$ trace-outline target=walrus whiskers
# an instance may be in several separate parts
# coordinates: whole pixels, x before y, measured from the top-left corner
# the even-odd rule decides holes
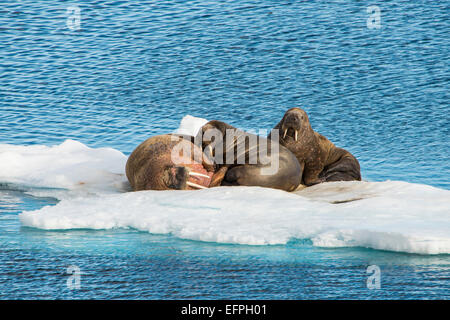
[[[209,179],[211,178],[207,175],[201,173],[195,172],[189,172],[188,174],[191,176],[195,176],[204,177]]]
[[[192,187],[195,188],[203,189],[207,189],[207,187],[202,186],[192,182],[188,181],[186,183],[187,185]]]

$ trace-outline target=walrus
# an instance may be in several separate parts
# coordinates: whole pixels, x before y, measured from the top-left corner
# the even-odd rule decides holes
[[[208,188],[215,170],[209,159],[205,158],[201,149],[193,143],[193,137],[189,136],[170,134],[151,137],[143,142],[132,152],[127,161],[126,166],[126,175],[134,191],[147,190],[191,190]]]
[[[272,141],[263,137],[248,133],[238,129],[224,122],[213,120],[205,124],[198,133],[202,136],[202,147],[208,159],[214,159],[215,173],[210,185],[211,187],[220,185],[225,186],[256,186],[279,189],[287,191],[293,191],[301,184],[302,170],[300,165],[294,154],[276,141]]]
[[[288,149],[295,155],[303,170],[302,184],[306,186],[314,185],[322,182],[337,181],[346,181],[361,180],[360,166],[358,161],[351,153],[344,149],[337,147],[325,137],[312,129],[307,115],[305,111],[299,108],[291,108],[286,112],[281,120],[273,129],[278,131],[279,139],[279,143]],[[272,133],[267,137],[270,139]]]

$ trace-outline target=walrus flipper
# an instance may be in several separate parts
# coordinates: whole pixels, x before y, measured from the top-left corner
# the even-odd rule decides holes
[[[319,178],[325,182],[338,181],[352,181],[356,180],[359,181],[361,180],[360,167],[358,160],[350,153],[344,149],[341,148],[337,148],[333,151],[338,155],[337,160],[327,166],[325,166],[323,171],[320,173]]]

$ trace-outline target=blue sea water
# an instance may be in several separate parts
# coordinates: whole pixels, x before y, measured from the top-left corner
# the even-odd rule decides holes
[[[77,1],[14,1],[0,4],[0,143],[23,145],[55,145],[71,138],[92,147],[111,147],[128,154],[146,137],[174,131],[185,114],[226,121],[235,126],[248,129],[272,128],[287,109],[296,106],[304,108],[308,113],[313,127],[336,144],[351,151],[360,161],[363,179],[371,181],[400,180],[450,189],[450,124],[449,97],[450,7],[448,1],[384,1],[379,3],[381,28],[367,28],[368,7],[374,3],[363,1],[123,1]],[[231,245],[184,240],[168,235],[156,235],[130,229],[45,231],[21,226],[18,217],[19,212],[56,204],[57,199],[37,197],[25,194],[26,188],[0,184],[0,299],[174,299],[178,298],[231,299],[448,299],[450,295],[450,259],[447,254],[430,256],[388,252],[359,248],[317,248],[307,241],[292,241],[285,245],[261,246]],[[381,289],[369,290],[366,285],[368,265],[378,265],[381,270]],[[69,289],[67,267],[77,265],[81,271],[80,289]],[[67,7],[80,7],[80,30],[69,29]]]

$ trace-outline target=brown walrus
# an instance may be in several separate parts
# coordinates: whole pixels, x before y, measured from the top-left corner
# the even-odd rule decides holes
[[[307,115],[305,111],[299,108],[291,108],[285,114],[282,119],[273,129],[278,131],[280,144],[289,149],[296,157],[302,167],[303,171],[302,183],[307,186],[330,181],[344,181],[361,180],[360,167],[358,160],[349,152],[341,148],[337,147],[325,137],[313,130],[311,126]]]
[[[145,190],[189,190],[220,186],[257,186],[281,189],[287,191],[294,191],[300,183],[302,174],[300,165],[292,153],[277,142],[269,141],[265,138],[250,134],[219,121],[209,121],[199,132],[198,140],[190,136],[169,134],[152,137],[140,144],[130,155],[126,164],[126,175],[134,191]],[[210,129],[214,129],[213,133],[220,133],[220,140],[216,134],[214,142],[209,135]],[[224,156],[223,161],[217,161],[220,155]],[[225,143],[230,136],[233,138],[230,143]],[[233,162],[227,162],[231,154]],[[208,152],[202,152],[204,147]],[[210,146],[213,141],[215,146]]]
[[[134,191],[145,190],[189,190],[208,188],[213,174],[213,165],[203,155],[201,148],[193,144],[192,137],[188,136],[169,134],[152,137],[144,141],[132,152],[127,161],[126,166],[126,175]]]
[[[256,186],[272,188],[288,191],[293,191],[301,184],[302,170],[299,163],[294,155],[289,150],[278,143],[278,141],[274,141],[245,132],[221,121],[214,120],[209,122],[203,126],[199,132],[202,136],[202,146],[209,159],[214,157],[215,169],[215,173],[210,186],[215,186],[219,185],[226,186]]]

